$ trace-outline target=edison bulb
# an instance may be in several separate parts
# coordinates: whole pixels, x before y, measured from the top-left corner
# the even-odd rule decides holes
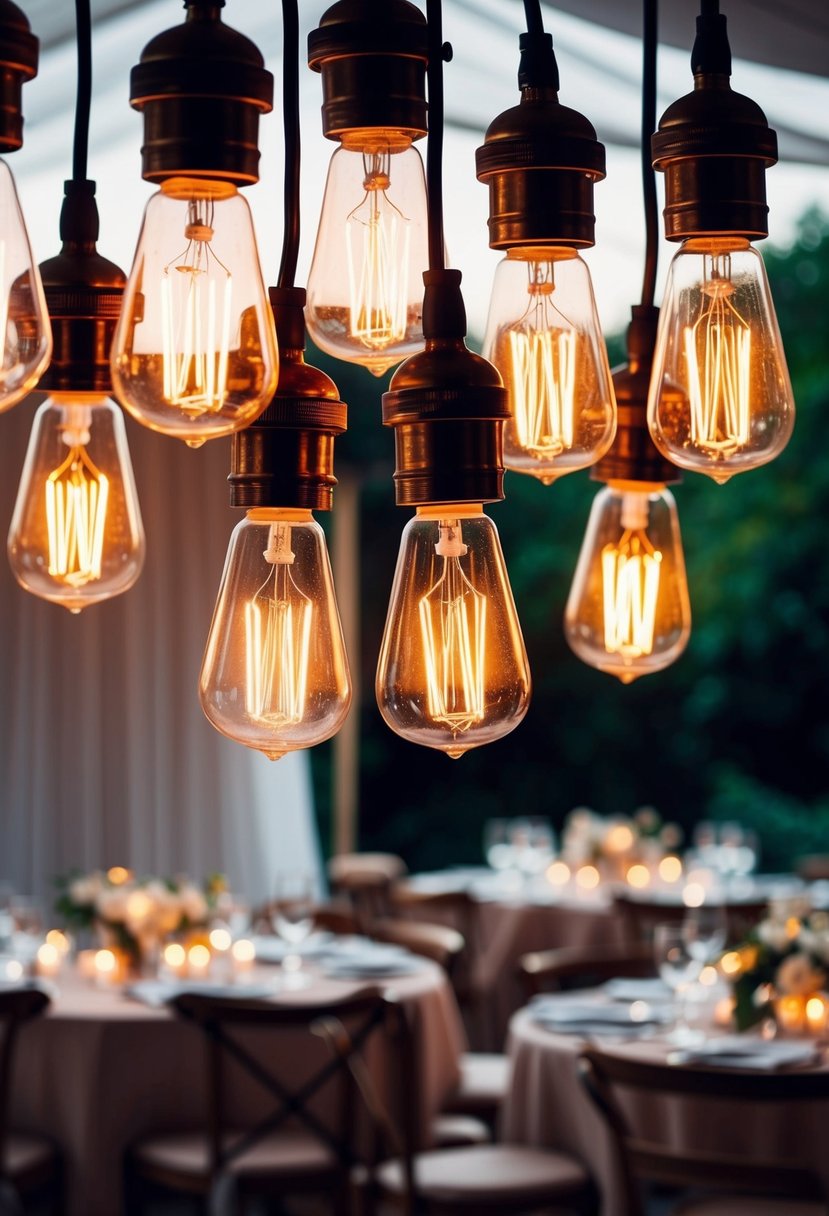
[[[325,190],[319,229],[308,281],[307,328],[316,344],[335,357],[360,364],[377,376],[423,346],[422,319],[422,273],[428,264],[427,221],[425,180],[420,155],[414,146],[364,142],[358,147],[339,147],[332,157]]]
[[[497,268],[483,353],[498,368],[509,394],[511,416],[505,426],[504,459],[507,468],[536,476],[547,485],[563,474],[588,467],[604,456],[614,439],[617,408],[588,268],[573,248],[512,248]]]
[[[619,678],[624,684],[667,667],[685,650],[690,633],[690,606],[678,518],[674,498],[663,485],[634,482],[611,482],[595,498],[565,612],[565,636],[573,652],[586,663]]]
[[[246,201],[230,183],[173,177],[149,200],[113,343],[111,365],[115,396],[138,421],[152,429],[181,439],[193,447],[246,426],[262,412],[272,397],[278,373],[278,359],[273,320],[260,268],[251,215]]]
[[[220,590],[208,637],[200,678],[200,700],[206,715],[217,731],[276,760],[289,751],[316,745],[335,734],[345,719],[351,702],[351,682],[324,534],[308,510],[264,509],[251,509],[232,534]]]
[[[456,759],[469,749],[497,740],[514,729],[524,717],[529,704],[531,684],[525,648],[496,528],[480,506],[421,507],[404,528],[376,677],[376,692],[380,712],[391,729],[410,741],[441,750]]]
[[[89,394],[59,393],[40,406],[35,417],[8,538],[8,556],[16,579],[27,591],[79,613],[83,608],[123,593],[133,585],[141,572],[145,551],[145,539],[122,413],[110,400]]]
[[[0,335],[3,343],[0,367],[0,411],[11,407],[34,389],[50,360],[52,348],[51,329],[39,270],[32,253],[12,174],[6,163],[0,159]]]
[[[795,407],[784,353],[762,258],[744,239],[702,238],[685,241],[673,260],[660,317],[648,409],[648,423],[654,442],[665,456],[680,467],[707,474],[720,484],[736,473],[750,470],[775,458],[787,444],[794,425]],[[672,383],[683,390],[685,401],[670,400],[661,390]]]

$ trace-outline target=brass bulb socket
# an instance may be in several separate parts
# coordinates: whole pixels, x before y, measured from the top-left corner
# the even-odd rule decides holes
[[[580,113],[561,105],[551,90],[525,89],[521,103],[498,116],[487,130],[484,145],[476,151],[477,179],[489,186],[489,246],[504,250],[517,245],[567,244],[576,247],[591,247],[595,242],[594,182],[605,177],[605,150],[588,120]]]
[[[21,147],[23,140],[22,85],[37,74],[39,50],[39,41],[31,32],[29,21],[19,7],[10,0],[0,0],[0,151],[8,153]]]
[[[765,171],[777,161],[777,138],[758,104],[731,89],[726,75],[697,75],[695,89],[667,109],[651,142],[654,169],[665,173],[665,236],[677,241],[722,233],[758,240],[768,236],[768,208],[766,200]]]
[[[126,276],[120,268],[96,252],[94,248],[65,243],[61,253],[41,264],[40,269],[53,337],[52,360],[39,382],[38,388],[45,391],[86,392],[111,395],[110,350],[121,308]]]
[[[273,75],[265,69],[263,57],[250,40],[221,22],[219,8],[189,7],[187,21],[160,34],[143,49],[140,63],[131,70],[129,103],[143,114],[142,177],[157,183],[174,176],[202,176],[244,185],[258,181],[259,171],[258,128],[260,115],[273,109]]]
[[[388,142],[404,146],[426,135],[427,128],[426,73],[428,59],[427,26],[422,12],[405,0],[342,0],[324,13],[320,26],[308,36],[308,67],[321,73],[323,92],[322,121],[324,137],[346,143],[350,134],[380,130],[387,133]]]

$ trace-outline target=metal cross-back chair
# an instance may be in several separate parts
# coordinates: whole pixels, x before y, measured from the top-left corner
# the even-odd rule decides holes
[[[63,1212],[63,1181],[62,1161],[57,1147],[46,1137],[12,1131],[10,1127],[10,1084],[14,1054],[19,1030],[22,1025],[43,1014],[50,1004],[49,996],[39,989],[26,988],[0,992],[0,1211],[5,1216],[15,1216],[24,1212],[28,1199],[47,1199],[55,1216]]]
[[[129,1147],[125,1162],[127,1209],[131,1216],[143,1211],[148,1190],[159,1189],[193,1195],[209,1213],[239,1211],[249,1195],[279,1197],[307,1194],[326,1195],[336,1216],[350,1212],[351,1173],[361,1154],[358,1139],[367,1121],[358,1117],[360,1098],[351,1063],[383,1029],[386,1005],[375,989],[366,989],[331,1005],[278,1005],[265,1001],[183,994],[170,1003],[177,1016],[192,1023],[205,1036],[207,1075],[206,1125],[199,1132],[146,1137]],[[315,1041],[320,1049],[298,1082],[284,1080],[279,1069],[265,1063],[260,1052],[261,1033],[276,1035],[307,1031],[307,1060],[311,1060]],[[227,1064],[230,1060],[272,1105],[270,1111],[248,1126],[234,1127],[229,1120]],[[332,1018],[348,1029],[342,1052],[326,1052],[319,1037]],[[294,1040],[290,1040],[289,1066],[301,1060]],[[321,1114],[314,1104],[324,1094],[325,1114]],[[244,1037],[256,1035],[256,1047]]]
[[[672,1146],[642,1134],[633,1124],[624,1101],[635,1095],[651,1103],[667,1096],[702,1102],[713,1127],[724,1126],[719,1120],[734,1119],[734,1107],[716,1109],[718,1103],[740,1102],[747,1110],[758,1104],[786,1104],[788,1110],[799,1104],[822,1102],[829,1112],[829,1072],[814,1071],[768,1073],[692,1067],[625,1057],[591,1048],[583,1050],[579,1059],[580,1078],[611,1134],[622,1184],[619,1197],[624,1216],[646,1216],[643,1183],[656,1183],[698,1192],[683,1201],[676,1216],[828,1216],[829,1200],[824,1181],[802,1164],[788,1160],[775,1160],[768,1154],[754,1159],[720,1147],[712,1150]],[[709,1194],[698,1195],[701,1187]]]
[[[633,942],[652,942],[655,926],[660,923],[681,923],[689,910],[683,904],[644,898],[621,890],[613,895],[613,912],[620,917],[625,928],[626,940]],[[768,902],[765,898],[750,901],[724,902],[708,901],[705,906],[721,907],[727,932],[727,940],[731,942],[738,941],[764,917]]]

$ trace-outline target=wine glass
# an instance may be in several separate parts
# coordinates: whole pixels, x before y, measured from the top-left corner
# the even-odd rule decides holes
[[[506,872],[514,867],[516,858],[515,848],[511,836],[511,821],[503,818],[493,818],[486,821],[484,832],[484,849],[487,862],[492,869],[498,873]]]
[[[722,951],[726,943],[727,931],[726,911],[722,904],[708,904],[704,903],[697,907],[691,907],[686,910],[682,925],[683,936],[690,954],[702,967],[714,961]]]
[[[528,879],[535,877],[544,872],[554,855],[555,841],[553,829],[550,821],[547,817],[535,816],[525,820],[525,845],[519,855],[518,861],[519,867]]]
[[[663,981],[676,995],[674,1026],[667,1037],[670,1042],[686,1046],[700,1041],[704,1036],[690,1028],[685,1017],[685,998],[691,984],[699,977],[703,965],[691,952],[685,933],[684,925],[672,922],[656,924],[654,932],[654,957],[658,972]]]
[[[271,918],[273,929],[286,945],[287,949],[281,964],[280,987],[296,989],[306,987],[311,981],[309,976],[302,971],[302,959],[300,948],[310,935],[314,925],[314,884],[311,875],[301,872],[287,872],[279,876],[276,886]]]

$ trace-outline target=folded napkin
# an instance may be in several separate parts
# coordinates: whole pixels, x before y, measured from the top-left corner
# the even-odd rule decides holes
[[[572,998],[565,996],[548,996],[536,1000],[531,1005],[533,1020],[548,1029],[563,1032],[587,1034],[624,1032],[637,1033],[643,1029],[664,1023],[668,1015],[663,1009],[655,1009],[642,1002],[635,1002],[629,1005],[585,998]]]
[[[658,977],[646,978],[618,977],[605,982],[600,990],[610,999],[614,1001],[632,1002],[636,1001],[657,1002],[673,1001],[674,997],[670,988]]]
[[[370,950],[360,953],[354,951],[327,958],[322,965],[323,974],[330,978],[383,978],[398,975],[412,974],[423,970],[426,964],[423,959],[400,948],[391,947]]]
[[[817,1043],[800,1040],[763,1040],[750,1035],[728,1035],[706,1041],[700,1045],[671,1052],[668,1060],[675,1064],[697,1063],[715,1067],[770,1071],[793,1066],[816,1063],[822,1058]]]
[[[257,961],[267,963],[280,963],[288,956],[299,956],[310,959],[320,957],[337,949],[336,940],[333,934],[327,931],[320,931],[311,935],[301,943],[289,944],[276,935],[255,935],[252,939],[256,953]]]
[[[273,987],[263,984],[237,984],[233,985],[183,980],[179,981],[149,980],[140,980],[124,988],[125,995],[150,1007],[157,1008],[162,1007],[175,997],[186,993],[226,999],[251,1000],[271,999],[274,995]]]

